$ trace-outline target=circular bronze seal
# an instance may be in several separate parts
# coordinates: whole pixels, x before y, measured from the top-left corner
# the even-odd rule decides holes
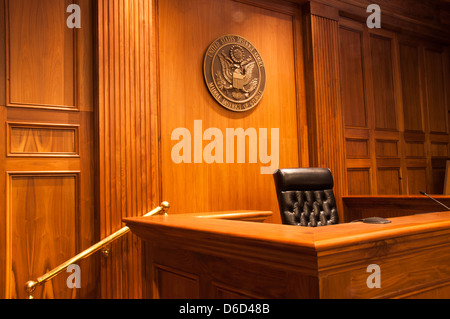
[[[255,107],[260,101],[264,93],[266,81],[265,69],[263,61],[261,56],[253,45],[245,39],[236,35],[225,35],[214,41],[207,49],[204,60],[204,75],[206,84],[211,94],[220,105],[230,110],[240,112],[249,110]]]

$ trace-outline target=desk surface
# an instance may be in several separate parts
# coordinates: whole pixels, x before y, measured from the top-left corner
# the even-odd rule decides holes
[[[255,298],[450,298],[450,212],[442,212],[391,218],[390,224],[345,223],[315,228],[233,220],[228,219],[237,212],[221,212],[216,213],[156,216],[124,219],[132,232],[148,242],[146,282],[152,298],[238,298],[242,296]],[[367,267],[374,264],[381,267],[381,289],[370,289],[367,285],[368,276]],[[258,214],[258,212],[239,212],[241,216]]]
[[[247,221],[233,220],[227,220],[239,213],[242,218],[244,211],[238,212],[224,212],[185,214],[132,218],[123,219],[131,229],[141,226],[148,229],[158,228],[162,230],[185,231],[214,234],[220,236],[251,239],[257,241],[271,242],[286,245],[303,246],[313,248],[317,251],[355,244],[355,242],[362,243],[377,240],[385,240],[402,236],[434,231],[445,229],[450,229],[450,212],[442,212],[390,218],[391,224],[366,224],[361,222],[345,223],[316,228],[264,223],[255,223],[250,226]],[[258,214],[257,210],[250,214]],[[267,215],[271,212],[263,212]]]

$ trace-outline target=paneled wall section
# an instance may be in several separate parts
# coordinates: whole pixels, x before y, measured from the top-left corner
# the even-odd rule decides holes
[[[448,82],[448,51],[445,46],[381,29],[368,29],[365,24],[341,18],[339,30],[341,99],[345,132],[346,169],[348,188],[347,195],[397,195],[418,194],[420,190],[438,194],[443,192],[445,162],[448,157],[449,142],[448,125],[448,90],[446,86]]]
[[[0,0],[0,211],[0,298],[27,298],[24,287],[27,281],[36,279],[88,247],[95,242],[94,189],[94,88],[93,27],[91,2],[87,0],[76,1],[83,12],[82,29],[74,30],[66,25],[66,8],[72,1],[58,0]],[[35,298],[92,298],[96,296],[97,283],[96,258],[80,263],[83,278],[80,289],[68,289],[64,275],[45,284],[35,291]]]
[[[299,158],[308,144],[299,145],[298,127],[306,123],[306,119],[299,116],[297,111],[305,108],[301,57],[301,28],[299,16],[295,6],[264,1],[200,0],[158,0],[158,5],[161,123],[161,151],[162,197],[171,203],[171,213],[181,213],[249,209],[275,211],[272,222],[279,222],[278,206],[272,174],[261,174],[261,167],[277,164],[281,167],[297,167],[301,164]],[[260,103],[252,110],[245,112],[233,112],[219,105],[210,94],[203,78],[203,59],[208,46],[218,38],[228,34],[235,34],[243,37],[253,44],[263,58],[266,75],[266,89]],[[210,142],[202,135],[210,128],[216,128],[223,132],[222,137],[214,136],[214,139],[222,139],[223,151],[220,162],[207,163],[202,157],[205,148]],[[226,148],[226,129],[255,129],[257,139],[246,138],[245,149],[234,144],[233,158],[227,163],[224,156],[230,152]],[[172,150],[180,141],[172,139],[172,131],[181,128],[189,130],[191,149],[185,149],[192,157],[190,162],[176,163],[172,157]],[[268,155],[275,144],[279,149],[278,154],[272,153],[274,159],[269,163],[262,163],[261,158],[261,140],[267,145]],[[250,150],[256,147],[257,163],[250,163]],[[246,153],[243,163],[238,162],[236,150]],[[260,129],[268,130],[267,141],[261,133]],[[194,162],[194,152],[199,152],[201,158]],[[271,135],[272,129],[279,129],[279,136]],[[196,120],[202,126],[193,126]],[[279,164],[274,158],[279,154]],[[194,134],[201,138],[194,141]],[[273,172],[279,167],[273,167]]]
[[[450,72],[448,43],[442,43],[443,22],[438,7],[425,2],[383,0],[383,29],[368,29],[365,24],[367,1],[186,0],[0,0],[0,126],[0,256],[0,298],[21,298],[25,296],[23,285],[123,226],[122,218],[143,215],[166,199],[171,203],[171,213],[243,209],[271,210],[275,214],[270,222],[280,222],[272,176],[259,174],[263,163],[174,163],[171,157],[173,130],[180,127],[194,131],[194,121],[202,120],[202,129],[253,128],[279,128],[279,167],[317,166],[328,167],[334,172],[336,196],[364,194],[416,194],[420,190],[441,194],[444,178],[445,162],[449,156]],[[212,41],[231,32],[250,40],[264,59],[267,75],[266,91],[260,104],[249,113],[233,113],[217,104],[205,86],[202,70],[204,51]],[[82,266],[82,290],[67,290],[64,276],[47,284],[35,294],[36,298],[75,298],[79,297],[142,298],[142,242],[130,235],[114,243],[108,259],[91,258]],[[82,28],[74,31],[66,26],[67,6],[74,2],[82,7]],[[185,280],[194,291],[196,278],[179,276],[169,268],[158,270],[160,285]],[[217,296],[237,296],[219,287]]]
[[[98,102],[99,202],[100,237],[103,238],[123,227],[122,218],[143,215],[159,205],[157,144],[158,140],[157,111],[154,94],[157,71],[155,67],[154,46],[153,9],[151,1],[99,0],[98,5],[98,16],[99,98]],[[141,241],[129,234],[110,245],[111,255],[102,261],[101,276],[101,297],[106,298],[138,298],[142,296],[141,277]]]

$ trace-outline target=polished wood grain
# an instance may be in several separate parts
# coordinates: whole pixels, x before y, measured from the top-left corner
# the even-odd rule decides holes
[[[449,34],[448,25],[443,18],[448,15],[449,9],[445,3],[438,5],[432,2],[420,2],[413,0],[398,0],[394,1],[386,0],[377,2],[382,9],[382,28],[395,31],[403,34],[439,42],[448,42]],[[365,24],[368,16],[367,10],[368,2],[357,0],[313,0],[316,2],[324,4],[338,9],[340,16],[354,20]],[[304,3],[302,0],[297,0],[297,2]]]
[[[214,298],[223,297],[280,298],[398,298],[430,297],[436,291],[440,299],[449,297],[450,271],[447,261],[450,254],[450,246],[447,240],[450,230],[449,211],[429,214],[392,218],[390,224],[379,225],[359,223],[346,223],[324,227],[313,228],[264,223],[255,223],[250,228],[248,222],[201,218],[179,215],[160,216],[148,218],[130,218],[125,220],[131,231],[149,242],[147,254],[148,261],[145,280],[151,291],[150,298]],[[381,267],[381,289],[369,288],[366,284],[369,274],[366,267],[375,263]],[[179,289],[175,292],[172,284],[177,279]],[[230,294],[220,294],[221,288]],[[188,237],[190,245],[184,245]],[[403,276],[406,269],[408,277]]]
[[[443,184],[444,159],[448,156],[448,138],[446,108],[442,104],[449,94],[443,89],[447,80],[443,76],[447,59],[445,47],[413,36],[385,29],[368,29],[365,25],[353,20],[339,19],[340,61],[340,81],[345,141],[345,160],[348,195],[366,194],[379,195],[385,194],[412,195],[422,189],[437,194],[442,194]]]
[[[171,203],[171,213],[239,209],[277,210],[278,206],[272,174],[261,174],[261,167],[270,165],[261,162],[259,155],[256,163],[250,163],[249,142],[245,144],[245,163],[238,163],[236,145],[232,163],[226,163],[225,135],[227,128],[256,129],[258,142],[262,137],[258,129],[267,129],[268,135],[266,143],[270,155],[270,146],[279,143],[279,161],[278,167],[300,167],[300,148],[307,148],[300,141],[304,132],[297,127],[307,124],[304,118],[299,117],[298,109],[304,110],[301,70],[301,43],[298,43],[301,32],[296,8],[287,4],[268,1],[241,1],[219,0],[207,1],[159,0],[158,11],[161,123],[161,155],[162,197]],[[208,91],[203,78],[203,58],[206,50],[212,41],[225,34],[237,34],[251,42],[262,56],[265,66],[267,82],[263,98],[253,110],[239,113],[230,111],[216,103]],[[197,119],[202,125],[200,134],[212,127],[220,129],[224,137],[223,163],[206,163],[202,158],[195,164],[192,151],[191,163],[175,163],[171,155],[172,149],[179,141],[171,140],[172,132],[178,128],[186,128],[194,138],[194,123]],[[272,136],[271,129],[279,129],[279,140]],[[270,218],[280,223],[280,218],[277,214]],[[202,144],[200,154],[209,141],[204,140]]]
[[[398,129],[397,120],[397,109],[394,98],[395,94],[394,89],[394,82],[392,48],[392,38],[375,35],[370,35],[371,62],[372,64],[372,78],[374,105],[374,112],[375,116],[374,121],[374,125],[376,129]]]
[[[419,49],[417,44],[401,43],[399,45],[401,78],[409,80],[401,82],[402,88],[404,122],[405,130],[412,131],[424,131],[421,91],[419,64]]]
[[[449,156],[450,78],[448,5],[410,0],[382,0],[382,30],[369,30],[366,26],[367,0],[225,0],[121,0],[77,1],[82,11],[82,29],[72,31],[65,25],[69,0],[0,0],[0,82],[0,175],[0,226],[0,292],[0,298],[19,298],[24,295],[20,287],[30,273],[17,260],[30,260],[35,253],[10,247],[23,247],[33,240],[24,238],[21,221],[13,219],[17,207],[27,207],[40,200],[39,196],[23,196],[38,191],[49,196],[62,193],[69,202],[54,201],[41,211],[32,208],[32,219],[44,218],[46,225],[59,224],[58,205],[67,205],[71,223],[78,225],[73,238],[61,243],[68,251],[66,257],[123,226],[122,217],[142,215],[164,199],[172,202],[171,214],[226,209],[258,209],[275,211],[268,221],[280,223],[272,176],[260,174],[260,163],[210,164],[206,163],[174,164],[170,156],[172,146],[171,131],[182,126],[192,131],[194,120],[202,120],[203,128],[280,128],[280,167],[322,166],[331,168],[335,179],[340,217],[347,218],[341,198],[347,195],[416,194],[420,190],[442,194],[446,163]],[[201,70],[204,51],[213,40],[226,33],[236,33],[250,40],[261,53],[267,68],[267,90],[260,105],[246,114],[232,113],[217,105],[205,88]],[[71,297],[138,298],[147,292],[140,282],[141,262],[141,241],[130,235],[112,246],[110,259],[101,259],[101,275],[96,267],[97,255],[83,267],[83,289],[67,294],[55,284],[46,286],[36,297]],[[191,275],[161,265],[159,273],[163,283],[186,280],[186,293],[203,292]],[[230,285],[222,282],[207,290],[215,296],[253,297],[260,294],[235,288],[237,281]],[[49,254],[45,267],[36,259],[37,273],[59,261],[59,256]],[[297,289],[294,282],[309,285],[315,278],[298,276],[289,286],[289,292]],[[76,196],[72,198],[73,183],[58,184],[66,175],[75,176]],[[236,266],[249,276],[251,263]],[[271,287],[269,296],[280,294],[281,287]],[[193,255],[185,254],[179,261],[192,260]],[[37,227],[32,229],[38,239],[42,235]],[[278,272],[272,277],[276,281],[285,275]],[[213,265],[220,265],[223,259],[215,259]],[[261,283],[261,278],[254,276],[254,283]],[[269,268],[262,273],[272,276]]]
[[[62,13],[66,12],[67,1],[59,1],[45,0],[41,1],[20,0],[16,1],[6,1],[10,17],[8,25],[7,41],[9,49],[7,57],[8,85],[8,105],[15,106],[50,107],[75,108],[76,87],[67,84],[74,82],[76,73],[75,36],[74,31],[66,27],[66,16]],[[33,15],[25,14],[16,16],[16,12],[33,12]],[[59,46],[60,50],[54,50]]]
[[[78,1],[82,12],[82,28],[78,30],[69,29],[66,25],[66,9],[70,2],[63,0],[42,1],[22,0],[17,1],[1,0],[0,5],[0,57],[5,63],[0,63],[0,123],[3,128],[0,132],[0,173],[3,177],[0,183],[0,217],[1,221],[0,254],[0,298],[27,298],[24,287],[25,282],[43,274],[94,243],[96,237],[94,203],[94,75],[93,26],[91,1],[84,0]],[[80,264],[82,275],[81,289],[68,289],[65,275],[36,290],[35,297],[49,299],[92,298],[96,296],[98,277],[95,257]]]
[[[14,123],[8,122],[7,131],[8,156],[79,156],[79,126],[61,125],[36,124],[22,123]]]
[[[153,22],[154,8],[151,1],[114,1],[104,0],[98,2],[98,17],[99,21],[98,38],[99,65],[98,128],[98,161],[99,173],[98,177],[99,215],[99,230],[101,239],[123,227],[122,218],[129,216],[142,216],[159,204],[158,151],[158,114],[155,94],[157,70],[155,66],[154,46],[155,42]],[[101,266],[101,298],[140,298],[142,289],[140,280],[141,262],[141,243],[136,237],[128,234],[111,245],[111,256],[103,260]]]
[[[332,171],[334,182],[334,189],[339,217],[342,218],[342,204],[341,197],[347,190],[347,180],[343,174],[345,167],[345,154],[343,116],[340,97],[339,78],[339,28],[336,10],[327,8],[310,6],[305,9],[308,13],[305,18],[305,32],[310,33],[305,39],[306,60],[305,58],[307,84],[306,89],[308,93],[308,113],[310,166],[317,167],[327,167]],[[320,12],[326,12],[325,16]]]
[[[339,31],[340,53],[340,65],[341,101],[344,117],[345,125],[352,127],[367,127],[367,115],[365,97],[363,72],[362,43],[362,28],[358,27],[361,30],[344,27],[340,27]]]
[[[23,282],[25,278],[31,279],[40,276],[66,260],[67,256],[74,256],[78,249],[75,239],[80,230],[74,222],[79,219],[79,213],[76,204],[79,200],[78,195],[79,179],[78,175],[58,174],[32,174],[10,173],[8,177],[7,193],[11,199],[8,206],[7,225],[8,234],[7,249],[7,259],[11,267],[10,272],[6,275],[9,280],[8,290],[11,297],[17,298],[24,295]],[[45,285],[42,292],[37,293],[38,298],[70,298],[76,296],[76,290],[67,289],[65,275]]]

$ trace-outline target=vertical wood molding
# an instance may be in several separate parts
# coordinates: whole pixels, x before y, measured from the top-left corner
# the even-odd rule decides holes
[[[98,118],[99,136],[99,185],[100,235],[101,239],[122,227],[122,218],[143,215],[159,204],[157,180],[158,168],[157,149],[157,129],[154,115],[158,113],[153,82],[155,78],[154,62],[153,9],[152,0],[98,0],[98,9],[99,114]],[[130,235],[111,245],[112,255],[102,263],[102,298],[142,298],[141,275],[141,243],[135,236]]]
[[[338,16],[328,12],[327,17],[318,16],[312,13],[308,14],[305,20],[306,24],[305,30],[306,48],[305,62],[307,82],[309,135],[310,151],[310,166],[327,167],[332,171],[335,183],[334,190],[338,207],[340,220],[343,220],[343,213],[342,196],[346,194],[345,152],[343,124],[343,116],[340,101],[339,68],[339,29],[338,22],[330,17]],[[305,12],[313,12],[311,9]]]

